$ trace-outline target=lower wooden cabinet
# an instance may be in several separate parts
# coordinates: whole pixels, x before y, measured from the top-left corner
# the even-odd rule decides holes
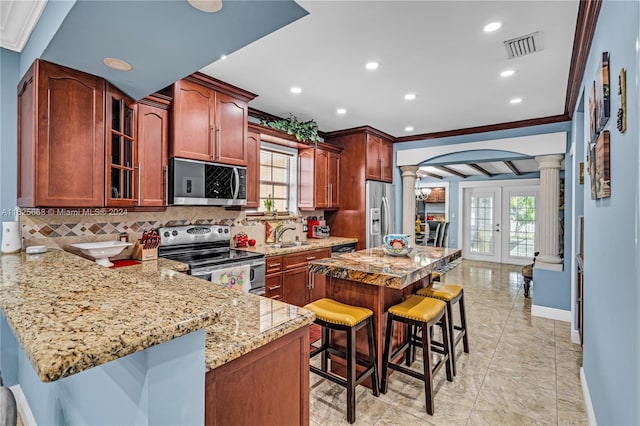
[[[305,426],[309,424],[309,327],[305,326],[272,342],[206,373],[205,384],[205,425],[261,425],[265,426],[298,425]]]
[[[265,297],[281,300],[292,305],[301,306],[326,296],[326,276],[308,273],[308,262],[318,259],[331,257],[331,248],[324,248],[293,253],[280,256],[269,257],[266,259],[267,273],[265,280]]]

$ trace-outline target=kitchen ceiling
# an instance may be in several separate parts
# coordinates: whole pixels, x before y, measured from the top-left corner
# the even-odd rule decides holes
[[[565,99],[579,1],[300,1],[299,5],[311,13],[297,21],[203,68],[202,72],[260,95],[251,104],[252,108],[283,117],[293,114],[302,120],[315,119],[324,132],[368,125],[397,137],[421,134],[561,115],[565,113]],[[538,38],[537,52],[509,59],[504,41],[536,33]],[[497,21],[503,24],[498,30],[489,33],[482,30],[486,24]],[[376,70],[367,70],[364,65],[372,60],[380,63]],[[513,69],[513,76],[501,77],[501,72]],[[404,95],[415,94],[415,100],[405,100]],[[300,93],[290,93],[292,87],[300,87]],[[343,115],[335,112],[340,108],[347,110]],[[509,103],[519,97],[520,103]]]
[[[514,175],[518,176],[530,174],[537,174],[538,170],[538,164],[534,158],[526,158],[526,159],[495,161],[460,163],[441,165],[420,166],[418,174],[423,177],[439,179],[449,178],[458,179],[464,179],[476,176],[483,176],[490,177],[500,175]]]

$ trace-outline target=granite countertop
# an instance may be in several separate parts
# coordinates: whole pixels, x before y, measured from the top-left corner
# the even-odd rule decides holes
[[[261,253],[268,257],[317,249],[330,247],[343,244],[352,243],[356,243],[359,241],[355,238],[343,237],[336,237],[332,236],[324,239],[312,239],[300,240],[306,244],[299,246],[274,248],[274,247],[268,244],[261,244],[253,247],[235,248],[233,249],[237,250]]]
[[[461,257],[461,249],[416,246],[408,256],[386,256],[381,247],[363,250],[351,253],[347,253],[335,258],[320,259],[310,262],[309,267],[311,272],[337,278],[397,289],[401,289],[427,276],[432,272],[447,263]]]
[[[29,255],[24,253],[0,255],[0,307],[42,382],[54,381],[167,341],[206,327],[207,333],[205,358],[207,370],[212,369],[314,321],[314,315],[309,311],[223,287],[179,272],[186,269],[186,265],[164,259],[144,262],[139,265],[110,269],[78,256],[58,249],[43,254]]]

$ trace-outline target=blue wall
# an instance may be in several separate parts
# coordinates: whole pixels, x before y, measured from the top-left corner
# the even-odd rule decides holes
[[[611,118],[604,129],[610,131],[611,198],[591,201],[589,189],[590,179],[586,175],[584,186],[585,252],[584,312],[585,316],[583,366],[597,423],[605,425],[640,425],[640,323],[639,308],[640,302],[638,233],[640,228],[639,193],[639,118],[638,57],[640,14],[639,2],[603,1],[582,84],[585,98],[584,111],[588,111],[588,96],[603,52],[610,52]],[[618,77],[621,68],[627,69],[627,131],[622,135],[616,128]],[[588,136],[588,119],[584,119],[584,134]]]
[[[20,78],[19,74],[20,54],[0,47],[0,177],[0,220],[4,221],[15,220],[14,210],[16,206],[17,192],[17,109],[16,88]]]

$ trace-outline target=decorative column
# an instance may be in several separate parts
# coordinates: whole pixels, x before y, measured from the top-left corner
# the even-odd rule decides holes
[[[564,155],[546,155],[534,157],[538,163],[540,172],[540,196],[538,212],[539,232],[539,254],[536,260],[536,267],[538,268],[562,271],[562,260],[559,255],[559,198],[560,182],[559,178],[561,162],[564,158]]]
[[[409,243],[411,247],[415,246],[415,215],[416,209],[415,186],[415,182],[417,175],[418,166],[401,166],[402,176],[403,199],[402,210],[403,214],[402,229],[402,233],[409,235]]]

